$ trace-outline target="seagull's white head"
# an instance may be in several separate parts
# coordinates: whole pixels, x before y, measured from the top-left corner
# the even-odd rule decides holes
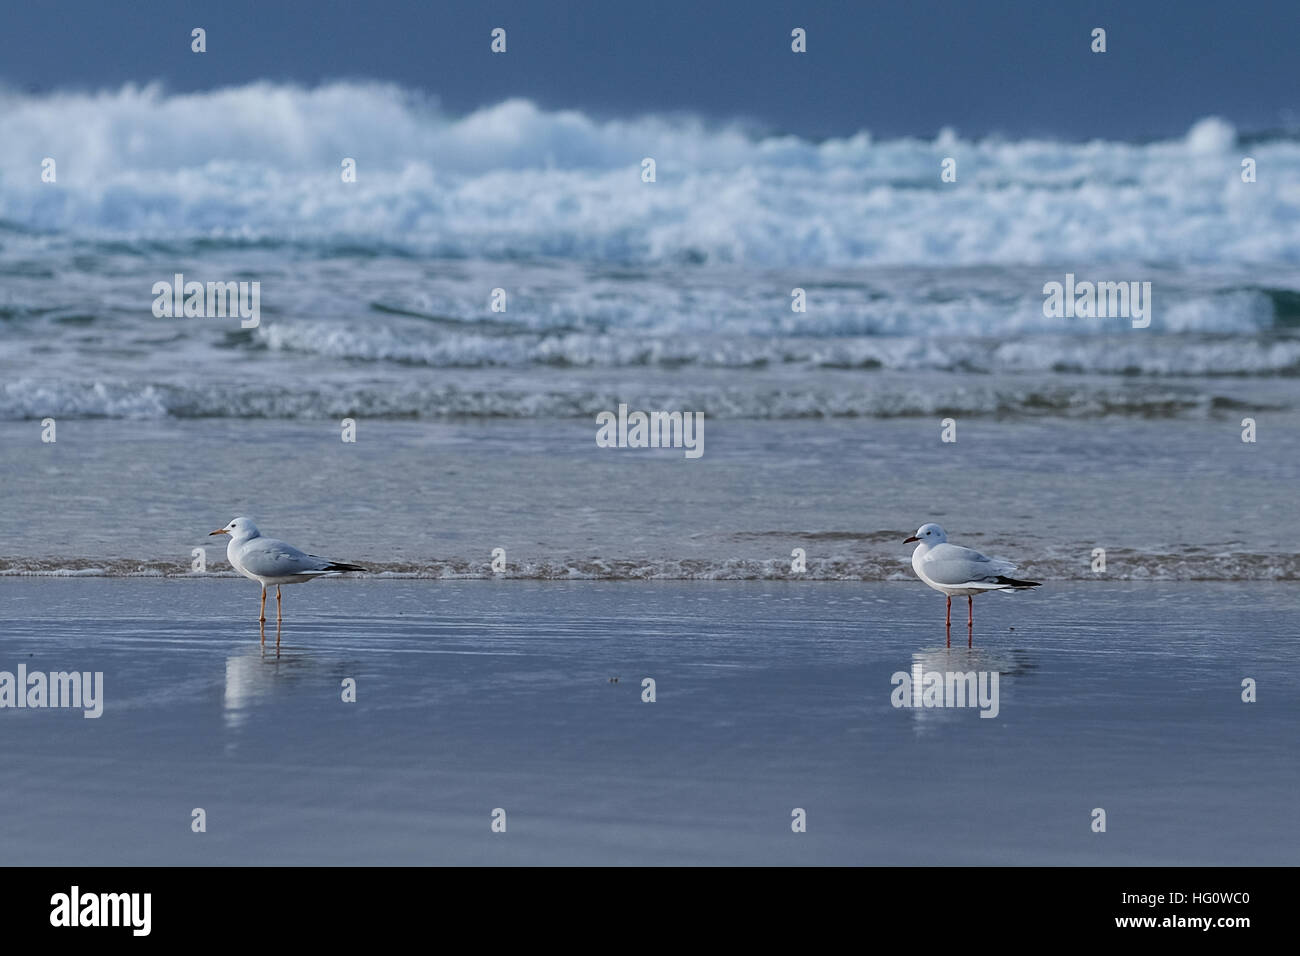
[[[230,521],[226,527],[211,532],[209,536],[224,534],[230,535],[234,541],[241,541],[259,537],[260,533],[253,521],[246,517],[236,517]]]
[[[928,523],[921,526],[914,535],[905,539],[903,543],[918,542],[932,546],[947,542],[947,535],[942,527],[933,523]]]

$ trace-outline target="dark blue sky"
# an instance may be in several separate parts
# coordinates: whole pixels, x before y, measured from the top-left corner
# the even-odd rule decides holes
[[[1070,139],[1159,137],[1180,134],[1198,117],[1220,114],[1247,131],[1300,125],[1300,2],[1296,0],[1083,0],[905,0],[842,2],[784,2],[780,0],[570,0],[375,0],[347,3],[318,0],[220,0],[216,2],[49,0],[36,4],[8,4],[0,36],[0,81],[21,89],[94,88],[160,79],[172,90],[186,91],[267,79],[312,83],[336,78],[379,78],[426,90],[456,114],[512,96],[527,96],[547,108],[574,107],[604,117],[664,111],[690,111],[712,118],[744,118],[770,129],[816,136],[868,129],[877,135],[930,134],[947,124],[964,133],[1048,134]],[[497,25],[508,29],[509,52],[501,57],[488,52],[489,31]],[[800,57],[788,51],[793,26],[807,28],[810,52]],[[189,53],[189,30],[196,25],[208,29],[208,54]],[[1089,33],[1094,25],[1107,28],[1109,53],[1089,53]]]

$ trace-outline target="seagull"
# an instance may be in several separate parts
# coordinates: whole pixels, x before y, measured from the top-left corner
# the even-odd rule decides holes
[[[951,596],[968,596],[968,627],[973,628],[973,596],[981,592],[1029,589],[1039,587],[1040,583],[1010,578],[1006,574],[1017,569],[1015,563],[999,558],[991,558],[975,550],[947,543],[947,533],[938,524],[928,523],[921,526],[914,535],[905,539],[904,543],[918,542],[912,557],[912,565],[917,576],[930,587],[947,595],[947,626],[951,625]]]
[[[253,521],[246,517],[236,517],[225,527],[210,532],[209,536],[225,534],[231,536],[226,553],[231,565],[244,576],[259,582],[262,586],[261,605],[259,623],[265,623],[266,589],[268,585],[276,585],[277,623],[282,620],[280,585],[309,581],[319,576],[366,569],[356,565],[337,562],[307,554],[282,541],[263,537]]]

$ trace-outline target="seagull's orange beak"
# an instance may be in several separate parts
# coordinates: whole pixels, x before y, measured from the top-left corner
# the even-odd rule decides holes
[[[224,528],[223,529],[219,529],[209,533],[209,537],[210,536],[225,534],[229,534],[229,531]]]
[[[914,535],[904,539],[903,543],[908,543],[920,541],[918,537]]]

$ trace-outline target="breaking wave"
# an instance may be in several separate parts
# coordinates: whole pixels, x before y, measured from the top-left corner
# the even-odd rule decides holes
[[[461,117],[445,114],[431,97],[389,84],[334,81],[314,88],[259,82],[212,91],[174,94],[155,84],[92,92],[0,93],[0,217],[11,230],[95,234],[148,244],[188,237],[236,245],[318,243],[360,251],[493,259],[535,256],[633,263],[730,263],[754,266],[968,265],[1114,261],[1201,264],[1300,263],[1300,142],[1280,137],[1250,144],[1251,155],[1269,175],[1242,184],[1237,132],[1221,118],[1202,119],[1181,139],[1150,143],[964,139],[949,130],[932,139],[876,140],[869,132],[817,141],[678,116],[603,120],[572,110],[546,111],[525,99],[511,99]],[[57,188],[41,182],[36,162],[47,156],[57,161]],[[958,158],[958,182],[940,183],[940,161]],[[357,182],[340,181],[343,158],[356,160]],[[656,160],[656,182],[641,181],[642,159]]]

